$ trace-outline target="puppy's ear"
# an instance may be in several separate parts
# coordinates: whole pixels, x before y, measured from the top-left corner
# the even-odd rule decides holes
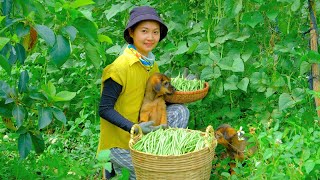
[[[157,82],[154,86],[154,91],[159,92],[161,89],[161,85],[162,87],[161,81]]]

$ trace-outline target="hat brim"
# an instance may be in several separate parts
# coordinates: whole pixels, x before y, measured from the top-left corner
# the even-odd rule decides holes
[[[160,37],[159,41],[166,37],[168,30],[167,26],[163,23],[163,21],[157,16],[148,14],[144,14],[136,17],[128,23],[125,30],[124,31],[124,38],[128,43],[132,43],[132,39],[129,34],[129,28],[130,28],[136,24],[142,21],[150,20],[157,21],[160,25]]]

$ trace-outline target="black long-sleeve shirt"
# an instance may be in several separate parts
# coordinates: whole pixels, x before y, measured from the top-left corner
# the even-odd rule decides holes
[[[115,104],[122,90],[122,86],[110,78],[102,82],[104,83],[104,87],[102,91],[101,99],[99,109],[99,113],[100,117],[121,128],[126,131],[130,132],[131,128],[132,127],[134,123],[125,118],[114,109]]]

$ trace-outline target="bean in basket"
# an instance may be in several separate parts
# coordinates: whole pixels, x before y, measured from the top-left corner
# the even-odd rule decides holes
[[[138,151],[155,155],[180,155],[200,150],[206,147],[206,138],[202,136],[200,131],[189,131],[185,129],[177,128],[170,128],[166,129],[160,129],[156,131],[150,133],[144,136],[135,144],[132,148]],[[209,143],[214,139],[210,135],[207,139]]]
[[[192,80],[185,78],[179,74],[177,77],[171,78],[171,83],[175,88],[178,91],[193,91],[200,90],[204,88],[205,81],[204,80],[194,79]]]

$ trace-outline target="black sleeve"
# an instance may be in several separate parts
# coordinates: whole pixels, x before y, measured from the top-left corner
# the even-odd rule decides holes
[[[130,121],[125,118],[114,109],[115,104],[122,90],[122,86],[110,78],[104,82],[104,87],[102,91],[101,99],[99,109],[99,113],[100,117],[121,128],[126,131],[130,132],[131,128],[132,127],[134,123]]]

